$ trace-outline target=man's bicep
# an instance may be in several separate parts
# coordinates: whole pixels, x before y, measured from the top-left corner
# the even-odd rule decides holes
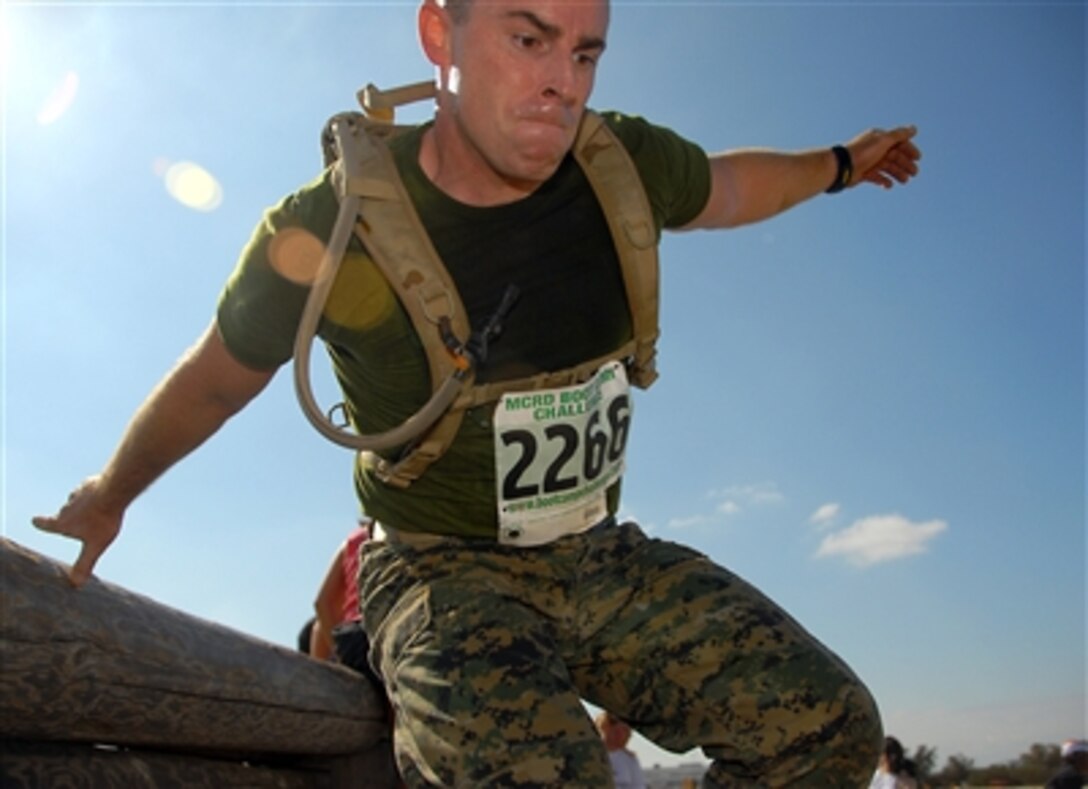
[[[694,218],[679,229],[683,230],[724,228],[733,226],[736,206],[738,202],[737,187],[733,170],[729,158],[721,154],[708,156],[709,178],[710,183],[707,199],[701,211]]]

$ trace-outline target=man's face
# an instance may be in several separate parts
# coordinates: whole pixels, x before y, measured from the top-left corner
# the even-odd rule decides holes
[[[495,172],[511,182],[539,183],[551,176],[572,145],[585,106],[593,86],[596,68],[604,49],[609,17],[608,0],[474,0],[465,21],[451,28],[449,72],[450,104],[462,140]]]
[[[612,720],[604,725],[603,730],[603,739],[606,749],[611,750],[616,750],[625,748],[631,736],[631,729],[626,723],[616,720]]]

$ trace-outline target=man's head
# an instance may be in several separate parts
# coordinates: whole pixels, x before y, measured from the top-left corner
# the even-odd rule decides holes
[[[594,83],[597,63],[604,50],[609,18],[608,0],[423,0],[419,15],[419,35],[424,52],[438,70],[440,94],[435,130],[443,167],[452,167],[458,178],[495,179],[515,188],[529,192],[553,174],[570,148]]]
[[[605,711],[599,714],[595,721],[607,750],[612,751],[625,748],[631,736],[630,726],[622,720],[609,712]]]
[[[311,617],[304,623],[297,636],[297,648],[299,652],[306,654],[310,653],[311,636],[316,617]]]
[[[902,770],[905,759],[905,752],[903,746],[897,738],[889,735],[885,737],[883,750],[881,757],[881,762],[888,771],[892,773],[897,774]]]
[[[1060,752],[1062,759],[1072,765],[1082,773],[1088,774],[1088,741],[1076,739],[1067,740],[1062,744]]]

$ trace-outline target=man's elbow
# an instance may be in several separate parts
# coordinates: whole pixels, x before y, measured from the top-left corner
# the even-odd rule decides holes
[[[209,406],[218,410],[225,419],[240,411],[258,394],[264,389],[275,374],[276,370],[259,370],[248,366],[237,360],[227,347],[213,324],[181,364],[187,369],[187,375],[193,382],[196,391],[201,394]]]

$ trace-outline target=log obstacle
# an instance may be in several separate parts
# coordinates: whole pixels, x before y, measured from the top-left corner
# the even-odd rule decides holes
[[[0,542],[0,787],[286,787],[391,787],[396,779],[388,759],[388,727],[384,702],[364,678],[344,667],[323,662],[177,610],[94,577],[77,590],[69,584],[64,566],[5,538]]]

